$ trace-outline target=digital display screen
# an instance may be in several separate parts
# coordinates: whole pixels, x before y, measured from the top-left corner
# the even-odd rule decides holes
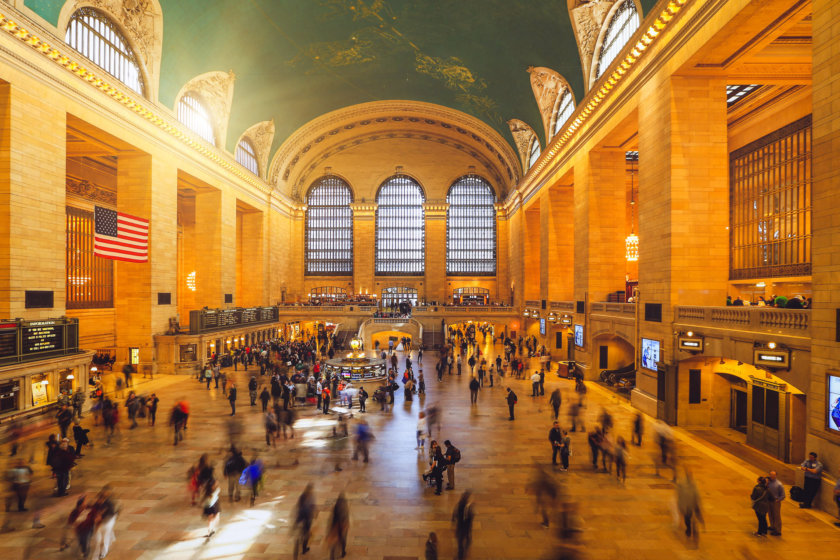
[[[540,320],[540,334],[544,336],[546,333],[546,319],[542,318]]]
[[[657,371],[657,364],[660,360],[660,342],[657,340],[642,338],[641,359],[641,367],[654,371]]]
[[[840,376],[829,375],[828,378],[828,425],[829,429],[836,432],[840,432]]]
[[[584,346],[584,342],[583,325],[575,324],[574,327],[574,333],[575,345],[582,348]]]

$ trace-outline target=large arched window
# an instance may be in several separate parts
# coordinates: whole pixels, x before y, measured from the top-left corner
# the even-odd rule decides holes
[[[75,11],[69,21],[64,40],[72,47],[132,90],[141,95],[145,95],[144,81],[138,60],[123,34],[107,15],[97,9],[86,7]]]
[[[562,94],[559,98],[554,116],[554,123],[552,131],[552,137],[560,132],[562,127],[574,112],[575,107],[573,95],[571,93],[568,89],[564,89]]]
[[[531,138],[531,143],[529,149],[529,157],[528,168],[532,167],[539,159],[541,153],[541,149],[538,137],[535,135]]]
[[[423,275],[425,268],[425,222],[424,207],[425,197],[419,184],[408,176],[396,175],[385,181],[377,193],[375,273],[379,275]]]
[[[235,160],[255,175],[259,176],[259,167],[254,147],[247,138],[243,138],[238,144],[235,151]]]
[[[619,6],[614,12],[603,37],[599,53],[595,79],[600,77],[613,62],[639,27],[640,20],[634,0],[623,0]]]
[[[310,275],[351,275],[353,271],[353,224],[351,207],[352,194],[348,185],[338,177],[326,176],[315,182],[308,192],[305,228],[306,245],[305,250],[305,274]]]
[[[201,100],[194,93],[186,93],[179,99],[177,111],[178,120],[203,139],[215,146],[215,135],[213,129],[211,116],[209,112]]]
[[[496,271],[496,223],[495,196],[491,187],[485,180],[478,176],[468,175],[457,180],[451,187],[447,196],[449,207],[447,213],[447,275],[494,275]]]

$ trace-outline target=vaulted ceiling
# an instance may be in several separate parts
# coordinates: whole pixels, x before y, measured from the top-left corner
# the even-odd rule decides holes
[[[314,0],[159,0],[163,11],[163,47],[159,101],[171,108],[180,89],[192,77],[210,71],[234,71],[236,80],[226,147],[232,150],[239,135],[256,122],[274,119],[276,130],[273,151],[300,126],[325,113],[359,103],[383,100],[410,100],[439,104],[478,117],[513,143],[505,121],[517,117],[541,131],[541,121],[526,71],[529,66],[544,66],[556,70],[568,80],[578,100],[584,96],[583,78],[578,50],[569,16],[567,0]],[[64,0],[25,0],[25,4],[55,26]],[[646,14],[656,0],[642,0]]]

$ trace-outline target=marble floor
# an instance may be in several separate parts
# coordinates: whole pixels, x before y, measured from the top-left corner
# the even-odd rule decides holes
[[[644,446],[631,448],[626,484],[591,469],[585,434],[571,434],[573,453],[569,473],[551,469],[547,436],[551,423],[548,394],[558,386],[565,394],[562,421],[573,383],[549,375],[544,397],[532,398],[528,380],[506,380],[481,389],[477,406],[470,406],[467,374],[434,380],[434,353],[424,355],[428,395],[405,404],[400,390],[392,413],[382,413],[372,401],[365,416],[375,434],[369,463],[350,461],[350,449],[338,449],[326,438],[335,420],[309,408],[298,408],[297,437],[266,448],[260,407],[248,407],[246,384],[253,371],[230,373],[239,387],[237,414],[233,418],[220,389],[206,389],[194,380],[171,376],[138,385],[138,392],[156,391],[161,400],[158,426],[129,430],[125,419],[113,444],[105,447],[103,431],[85,418],[95,443],[74,471],[70,497],[50,498],[52,483],[43,462],[43,438],[29,443],[35,457],[35,479],[28,504],[30,513],[5,513],[0,541],[0,558],[79,558],[78,549],[58,550],[61,527],[79,492],[96,492],[106,483],[113,485],[121,510],[116,525],[116,540],[109,559],[292,559],[291,512],[304,485],[313,481],[318,508],[312,549],[306,557],[318,559],[330,556],[323,541],[332,504],[342,490],[349,500],[351,523],[347,558],[402,560],[423,558],[425,540],[431,530],[440,538],[440,558],[451,558],[456,553],[451,513],[463,489],[473,490],[476,513],[471,559],[523,559],[556,558],[560,540],[554,530],[541,527],[533,495],[527,489],[538,465],[546,465],[577,509],[581,534],[574,545],[580,558],[619,559],[836,558],[840,533],[827,513],[797,510],[788,499],[783,508],[784,536],[754,538],[755,520],[748,497],[758,472],[747,463],[686,432],[676,430],[679,462],[692,468],[702,493],[705,527],[696,546],[685,541],[675,518],[675,491],[669,475],[658,477],[653,468],[654,447],[648,422]],[[220,531],[209,540],[199,507],[191,507],[186,485],[186,470],[203,453],[210,453],[219,473],[231,435],[246,448],[246,458],[258,454],[268,465],[264,492],[252,508],[246,500],[230,504],[224,497]],[[415,428],[418,411],[434,403],[443,413],[439,440],[450,439],[463,453],[456,469],[456,489],[437,497],[419,478],[427,464],[415,449]],[[590,382],[586,425],[593,426],[603,406],[612,411],[616,432],[629,440],[633,410],[621,398]],[[166,419],[173,402],[183,397],[190,401],[191,415],[184,443],[174,448]],[[511,385],[519,396],[515,421],[508,422],[504,386]],[[33,514],[37,514],[44,528],[32,529]],[[343,471],[336,472],[334,466],[337,455],[343,462]]]

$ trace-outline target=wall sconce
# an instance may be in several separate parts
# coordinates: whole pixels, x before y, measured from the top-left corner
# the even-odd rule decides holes
[[[767,345],[768,348],[771,349],[771,350],[776,348],[776,343],[771,341]]]
[[[526,309],[526,310],[523,311],[523,317],[527,318],[530,317],[530,311]]]
[[[72,374],[68,374],[65,379],[68,380],[73,380],[75,378],[73,374],[71,373]]]

